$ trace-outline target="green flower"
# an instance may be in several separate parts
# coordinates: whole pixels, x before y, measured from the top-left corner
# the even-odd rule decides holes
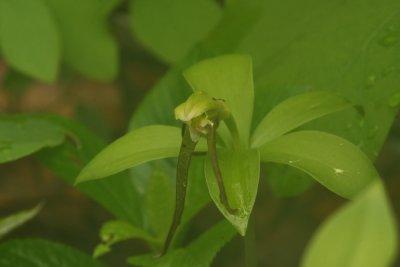
[[[205,135],[209,133],[211,127],[213,127],[221,121],[229,117],[230,113],[226,105],[225,104],[224,100],[212,98],[205,92],[201,91],[196,91],[186,101],[175,108],[175,118],[183,122],[188,125],[190,132],[191,138],[195,143],[199,140],[201,135]]]

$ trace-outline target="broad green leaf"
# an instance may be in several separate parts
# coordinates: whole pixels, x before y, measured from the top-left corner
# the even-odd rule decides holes
[[[108,81],[114,79],[118,70],[118,51],[116,42],[110,32],[108,25],[108,16],[112,10],[119,1],[115,0],[110,1],[84,0],[79,1],[79,4],[73,1],[65,0],[45,0],[53,12],[58,24],[63,44],[63,57],[67,64],[84,75],[97,80]]]
[[[258,147],[310,121],[331,113],[332,113],[342,110],[351,106],[349,102],[328,92],[320,91],[315,92],[310,92],[298,95],[287,99],[276,106],[266,115],[257,127],[252,136],[252,147]]]
[[[104,267],[104,265],[76,249],[60,244],[42,240],[30,239],[24,240],[13,240],[0,244],[0,266],[5,267],[32,267],[55,266],[94,267]]]
[[[141,229],[136,227],[129,223],[124,221],[110,221],[105,223],[102,227],[100,231],[100,236],[102,243],[96,246],[93,255],[95,258],[103,255],[111,251],[111,246],[119,242],[125,241],[130,239],[139,238],[143,239],[150,243],[156,243],[160,242],[146,232]]]
[[[214,226],[184,248],[174,250],[159,259],[155,259],[152,255],[136,256],[129,258],[128,262],[135,265],[155,267],[209,267],[219,250],[235,235],[235,231],[226,221],[222,221]]]
[[[144,210],[148,219],[149,224],[152,230],[155,234],[163,239],[166,237],[170,224],[174,210],[175,202],[175,191],[172,185],[170,177],[163,171],[159,168],[155,168],[151,176],[147,188],[145,196]]]
[[[227,211],[225,207],[220,201],[220,192],[210,160],[206,160],[205,169],[205,174],[207,183],[211,197],[218,208],[222,213],[232,224],[238,231],[241,235],[245,235],[249,218],[256,198],[259,180],[260,163],[260,157],[257,150],[245,150],[241,151],[222,149],[218,151],[218,160],[220,167],[225,188],[230,206],[239,210],[236,214],[232,214]]]
[[[268,184],[270,190],[276,195],[280,197],[288,197],[295,196],[302,193],[314,184],[314,179],[307,174],[298,169],[292,168],[290,166],[281,164],[277,164],[270,162],[264,164],[264,169],[266,173],[266,180]]]
[[[112,143],[98,154],[82,171],[79,175],[76,182],[78,183],[86,181],[98,179],[112,175],[145,162],[158,159],[172,157],[178,157],[181,140],[181,130],[175,127],[158,125],[153,125],[130,132]],[[200,149],[205,148],[199,144]]]
[[[218,22],[221,16],[221,12],[216,2],[211,0],[171,0],[167,1],[161,0],[136,0],[131,2],[131,24],[135,35],[148,49],[165,62],[172,63],[183,58],[192,47],[209,33]]]
[[[328,1],[306,0],[301,2],[293,0],[287,1],[284,6],[280,1],[263,1],[264,9],[263,17],[240,43],[237,52],[250,53],[254,61],[256,96],[255,102],[256,110],[256,117],[253,125],[257,125],[264,115],[280,101],[296,93],[312,90],[321,90],[330,91],[345,98],[355,105],[361,105],[365,111],[363,118],[353,113],[320,120],[313,128],[337,134],[361,146],[362,150],[372,159],[376,157],[383,143],[397,112],[396,108],[390,107],[388,100],[398,92],[400,60],[398,58],[400,47],[395,42],[390,45],[383,45],[383,40],[392,35],[398,36],[397,30],[400,26],[400,3],[396,0],[354,0],[343,3],[339,0]]]
[[[250,57],[245,55],[226,55],[205,60],[193,65],[184,72],[184,76],[194,91],[201,90],[207,92],[212,97],[225,100],[227,105],[231,111],[233,116],[236,121],[240,135],[244,144],[248,145],[250,126],[252,117],[254,92],[253,83],[252,62]],[[229,140],[230,136],[223,127],[221,134],[225,140]]]
[[[323,224],[318,230],[308,247],[304,256],[301,267],[335,267],[339,266],[344,267],[384,267],[391,266],[397,254],[397,230],[394,215],[386,197],[384,189],[380,181],[375,181],[351,202],[342,208],[326,221]]]
[[[10,215],[6,217],[0,218],[0,238],[1,238],[8,233],[22,225],[37,215],[41,209],[43,205],[39,204],[33,208],[28,210],[21,211],[17,213]]]
[[[0,163],[11,161],[31,154],[45,147],[53,147],[59,145],[64,141],[65,131],[58,126],[43,120],[19,116],[0,116]]]
[[[322,132],[316,131],[299,131],[282,136],[260,147],[261,161],[283,163],[299,169],[307,173],[323,185],[340,196],[348,198],[352,198],[369,184],[370,182],[379,177],[374,167],[367,157],[362,153],[360,149],[348,141],[337,136]]]
[[[0,3],[0,47],[7,63],[16,69],[34,78],[48,82],[54,81],[57,75],[60,58],[60,46],[58,30],[52,17],[45,3],[41,0],[33,0],[29,1],[19,0],[8,1],[2,0]]]

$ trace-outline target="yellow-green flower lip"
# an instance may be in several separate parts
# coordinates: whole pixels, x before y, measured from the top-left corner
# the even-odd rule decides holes
[[[226,117],[229,112],[225,104],[222,100],[218,100],[211,97],[204,91],[195,91],[186,101],[175,108],[175,115],[176,119],[180,120],[188,125],[191,135],[192,141],[198,141],[202,134],[207,134],[210,126],[214,126],[214,123]]]
[[[183,122],[187,122],[209,111],[214,110],[218,108],[218,103],[210,97],[205,92],[201,91],[195,91],[186,101],[175,108],[175,117]]]

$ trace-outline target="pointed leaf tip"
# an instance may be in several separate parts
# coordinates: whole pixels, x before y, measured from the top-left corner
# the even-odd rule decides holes
[[[237,230],[243,237],[245,235],[249,218],[256,198],[259,180],[260,163],[259,154],[257,150],[248,150],[238,151],[234,150],[222,149],[218,151],[218,158],[224,184],[227,195],[228,201],[231,207],[238,210],[238,212],[234,214],[230,213],[220,201],[220,193],[216,178],[210,161],[206,159],[205,170],[205,174],[208,187],[211,197],[221,212],[226,218]]]

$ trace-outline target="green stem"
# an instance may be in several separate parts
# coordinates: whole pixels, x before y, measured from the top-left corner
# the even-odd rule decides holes
[[[249,222],[246,235],[244,238],[245,253],[245,257],[246,267],[257,267],[257,254],[256,239],[255,226],[254,219],[252,219],[252,215],[249,220]]]

